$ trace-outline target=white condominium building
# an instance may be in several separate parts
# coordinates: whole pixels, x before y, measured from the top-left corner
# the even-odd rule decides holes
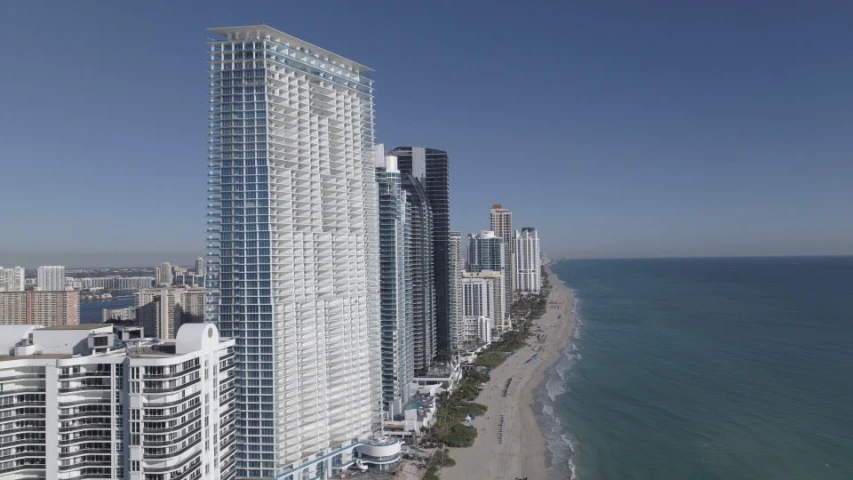
[[[449,232],[448,239],[448,295],[449,304],[447,308],[450,339],[450,348],[453,350],[459,349],[465,341],[465,328],[463,320],[463,308],[462,277],[464,270],[464,260],[462,254],[462,238],[460,232]]]
[[[503,313],[507,324],[509,322],[511,302],[511,294],[509,276],[510,269],[507,263],[508,257],[507,253],[508,245],[503,239],[491,231],[483,231],[477,234],[469,234],[467,271],[472,272],[496,271],[501,273],[504,286],[504,305]],[[505,323],[496,321],[496,325]]]
[[[407,193],[403,186],[402,177],[397,167],[397,157],[384,155],[384,146],[380,144],[375,148],[376,174],[378,189],[380,251],[380,278],[381,294],[380,299],[381,329],[382,391],[383,412],[393,416],[403,413],[403,408],[410,400],[410,386],[414,377],[414,330],[412,270],[408,260],[409,254],[407,242]]]
[[[0,267],[0,292],[4,291],[11,292],[25,291],[25,268],[18,266],[15,267],[10,267],[6,268]]]
[[[492,331],[494,328],[494,323],[492,319],[484,316],[478,317],[469,317],[464,320],[466,340],[471,344],[478,346],[491,343],[492,339]]]
[[[210,42],[208,185],[208,319],[217,322],[224,335],[237,339],[238,401],[243,413],[238,432],[238,477],[292,479],[336,477],[359,456],[363,462],[392,463],[399,457],[399,444],[378,447],[364,444],[380,426],[381,414],[378,211],[374,163],[373,86],[365,66],[267,26],[242,26],[211,29],[220,39]]]
[[[65,266],[40,266],[37,270],[37,289],[41,291],[56,291],[65,290]]]
[[[491,332],[488,337],[483,334],[483,319],[489,320],[490,328],[496,328],[500,331],[509,330],[509,321],[505,319],[503,312],[504,306],[504,286],[503,277],[500,272],[489,271],[481,272],[465,272],[462,277],[462,320],[465,327],[465,342],[470,343],[487,343],[491,341]]]
[[[168,262],[163,262],[155,268],[155,276],[156,286],[171,286],[174,281],[173,266]]]
[[[206,263],[204,258],[202,257],[198,257],[195,262],[195,273],[200,276],[204,277],[206,274]]]
[[[504,284],[501,272],[491,271],[483,271],[481,272],[464,272],[462,279],[462,309],[463,321],[466,326],[466,339],[470,342],[471,324],[481,317],[491,318],[494,327],[501,331],[509,330],[509,321],[505,320],[504,309]]]
[[[540,251],[540,243],[538,234],[535,228],[526,227],[516,232],[515,238],[516,278],[515,284],[517,292],[524,294],[539,294],[541,286],[541,271],[542,265]]]
[[[109,290],[135,290],[145,288],[150,288],[154,283],[156,277],[143,276],[145,277],[123,277],[112,276],[108,277],[85,277],[73,279],[71,286],[74,288],[86,289],[99,288]]]
[[[237,416],[234,394],[235,382],[233,340],[222,340],[213,324],[195,324],[182,327],[175,341],[168,343],[139,343],[116,349],[111,326],[83,325],[71,327],[0,326],[0,478],[12,480],[35,479],[57,480],[66,479],[235,479],[235,424]]]

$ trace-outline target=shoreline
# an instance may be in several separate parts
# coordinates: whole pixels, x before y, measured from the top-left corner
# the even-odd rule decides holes
[[[551,288],[546,313],[532,324],[528,345],[519,350],[490,372],[491,378],[475,401],[488,407],[487,414],[470,422],[478,431],[478,437],[473,446],[466,448],[450,448],[450,455],[456,462],[455,466],[441,470],[441,477],[447,480],[458,479],[482,478],[514,480],[526,476],[529,480],[545,479],[552,463],[552,454],[548,446],[547,433],[540,422],[539,414],[543,405],[537,396],[546,388],[547,374],[562,357],[576,328],[576,320],[573,315],[574,293],[551,270],[547,269]]]

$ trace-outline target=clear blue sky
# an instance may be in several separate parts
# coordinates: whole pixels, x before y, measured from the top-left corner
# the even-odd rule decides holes
[[[415,144],[448,150],[452,161],[452,225],[463,232],[487,228],[489,205],[499,202],[514,211],[516,225],[539,227],[545,250],[554,255],[597,257],[853,253],[853,38],[851,2],[587,2],[219,2],[70,2],[0,1],[0,36],[5,49],[0,85],[0,206],[0,264],[57,261],[64,263],[152,263],[158,260],[185,261],[203,252],[208,26],[265,23],[375,68],[378,140],[390,147]]]

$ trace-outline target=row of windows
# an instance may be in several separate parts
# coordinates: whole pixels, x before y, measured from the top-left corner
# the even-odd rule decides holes
[[[265,92],[265,88],[263,85],[251,86],[232,86],[233,82],[230,80],[224,80],[220,82],[214,82],[215,84],[214,88],[209,92],[213,95],[252,94],[253,93],[262,96]]]
[[[255,265],[228,265],[226,262],[229,258],[222,258],[223,263],[220,267],[220,272],[224,274],[232,273],[257,272],[269,272],[271,269],[269,258],[266,258],[264,263],[260,263]],[[268,273],[262,275],[259,277],[246,277],[247,280],[269,280],[270,278]],[[220,280],[228,280],[232,279],[230,275],[222,275]],[[237,261],[242,259],[233,259]]]
[[[244,383],[249,386],[273,386],[273,381],[271,380],[245,380],[240,383]]]
[[[232,303],[239,304],[246,304],[269,303],[269,299],[270,291],[262,289],[260,290],[243,290],[239,298],[234,299],[226,297],[221,298],[221,305],[231,305]],[[249,309],[248,313],[258,313],[258,311]]]
[[[231,249],[227,249],[223,248],[221,251],[221,256],[226,257],[224,256],[230,257],[234,255],[241,257],[256,257],[259,255],[264,256],[268,256],[271,254],[269,248],[252,248],[242,249],[238,251],[232,251]],[[254,218],[253,216],[248,218]],[[248,271],[254,271],[253,269]],[[269,242],[267,241],[261,241],[264,242]]]
[[[222,93],[224,93],[217,99],[210,100],[214,105],[218,103],[245,103],[247,102],[252,103],[259,102],[263,105],[266,101],[266,97],[264,93],[253,93],[253,87],[248,87],[246,93],[242,93],[240,88],[233,89],[231,88],[225,88]],[[234,92],[231,90],[238,90],[238,92]]]
[[[253,241],[258,239],[262,240],[267,240],[270,238],[270,234],[267,230],[255,233],[222,233],[220,239],[224,241],[236,240],[235,246],[239,246],[240,241],[244,240],[248,240],[247,245]]]
[[[248,208],[244,210],[241,208],[236,208],[231,211],[230,207],[226,208],[225,202],[231,205],[231,201],[229,199],[223,203],[221,212],[223,216],[229,216],[234,215],[239,216],[246,215],[250,216],[261,215],[269,215],[269,209],[266,207],[261,207],[257,209],[252,208]],[[262,240],[260,241],[266,243],[266,245],[261,245],[268,247],[269,245],[269,240]],[[242,204],[244,202],[234,202]]]
[[[224,128],[220,131],[218,136],[241,135],[254,135],[252,134],[265,135],[266,133],[266,127],[262,125],[257,127],[234,127]]]
[[[249,144],[253,142],[266,142],[267,139],[266,134],[230,134],[226,135],[214,136],[213,143],[222,145],[229,144]],[[252,150],[255,148],[246,148],[243,150]]]
[[[230,168],[230,164],[229,166],[222,165],[225,167],[220,170],[220,175],[224,176],[237,175],[241,175],[245,174],[250,176],[253,175],[267,175],[269,172],[266,166],[253,167],[249,166],[246,169],[238,167]]]
[[[223,53],[220,55],[215,56],[211,56],[210,61],[224,61],[245,60],[264,59],[264,51],[245,50],[247,51],[236,51],[232,53]]]
[[[246,119],[266,119],[266,112],[263,110],[253,112],[214,112],[213,115],[210,115],[210,119],[215,121],[220,120],[225,121],[235,119],[235,120]]]
[[[255,92],[263,92],[264,87],[263,85],[247,86],[246,85],[247,82],[241,79],[237,80],[214,78],[216,76],[214,75],[210,77],[212,78],[211,85],[214,89],[214,92],[217,88],[224,87],[241,86],[247,91],[251,91],[253,88]]]
[[[265,142],[255,143],[245,143],[240,139],[234,139],[233,141],[229,140],[223,142],[220,151],[224,153],[238,151],[236,152],[247,150],[266,150],[267,146]],[[262,137],[257,140],[266,140]]]
[[[214,78],[230,79],[259,77],[264,77],[265,73],[264,69],[257,69],[255,70],[240,70],[230,71],[216,72],[212,74]]]
[[[247,111],[256,110],[260,111],[266,109],[266,106],[265,102],[259,102],[255,103],[219,103],[218,110],[213,111],[226,112],[243,112]]]
[[[234,181],[229,177],[225,177],[222,182],[221,187],[222,192],[264,191],[268,191],[267,177],[263,176],[246,176],[248,177],[234,179]]]
[[[214,123],[213,126],[214,128],[227,127],[250,127],[257,126],[261,127],[266,125],[266,122],[263,120],[259,120],[249,119],[247,120],[231,120]]]
[[[241,314],[251,317],[250,320],[260,320],[265,327],[261,330],[257,328],[249,328],[246,324],[246,318],[240,318],[240,314],[233,314],[230,312],[226,312],[219,315],[223,320],[219,320],[220,330],[234,330],[232,329],[242,330],[246,329],[242,335],[246,337],[262,337],[268,334],[272,327],[271,320],[272,315],[268,314]],[[262,336],[261,332],[265,332]],[[256,318],[258,317],[265,317],[263,318]]]
[[[237,284],[230,282],[220,282],[220,289],[223,291],[231,291],[231,289],[236,288],[255,289],[259,287],[266,288],[268,289],[270,286],[270,281],[264,281],[260,282],[256,281],[251,281],[243,282],[243,284]],[[257,297],[257,291],[251,293],[255,293]]]
[[[237,232],[242,232],[268,231],[270,228],[269,222],[253,223],[249,223],[245,224],[241,223],[237,224],[233,224],[230,222],[225,222],[220,227],[221,232],[229,232],[233,230]],[[243,239],[242,233],[234,233],[236,239]]]
[[[268,192],[264,191],[258,192],[249,192],[245,193],[239,192],[225,192],[221,194],[221,198],[223,201],[232,199],[237,200],[244,200],[242,199],[250,200],[257,199],[264,200],[268,199]],[[257,202],[262,205],[266,204],[262,202]]]
[[[236,43],[216,43],[211,45],[211,52],[223,51],[227,52],[253,48],[258,49],[264,49],[264,42],[250,42],[242,43],[238,42]]]
[[[268,185],[265,177],[259,177],[259,183],[228,183],[227,180],[221,186],[221,191],[225,194],[241,194],[247,191],[247,195],[256,192],[259,198],[267,198]],[[263,197],[259,196],[263,193]]]
[[[256,305],[234,306],[224,305],[220,306],[220,312],[224,314],[235,313],[235,314],[248,313],[248,314],[255,313],[270,313],[272,310],[269,304],[269,297],[258,299],[265,304]]]

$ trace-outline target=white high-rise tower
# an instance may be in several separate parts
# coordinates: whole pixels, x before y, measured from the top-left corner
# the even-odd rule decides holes
[[[542,265],[540,251],[540,243],[538,234],[535,228],[526,227],[516,232],[515,237],[516,282],[515,283],[516,291],[523,294],[539,294],[541,286],[541,269]]]
[[[238,407],[241,411],[238,434],[238,478],[328,478],[336,476],[359,455],[364,463],[392,463],[399,454],[399,443],[379,446],[367,440],[379,426],[381,409],[377,190],[371,152],[374,140],[372,81],[364,75],[371,69],[267,26],[212,28],[222,39],[210,42],[208,285],[210,293],[207,319],[218,323],[223,336],[236,338],[238,378]]]
[[[37,289],[43,291],[58,291],[65,290],[65,266],[40,266],[37,270]]]
[[[25,272],[24,267],[16,266],[6,268],[0,267],[0,291],[15,292],[25,291]]]

